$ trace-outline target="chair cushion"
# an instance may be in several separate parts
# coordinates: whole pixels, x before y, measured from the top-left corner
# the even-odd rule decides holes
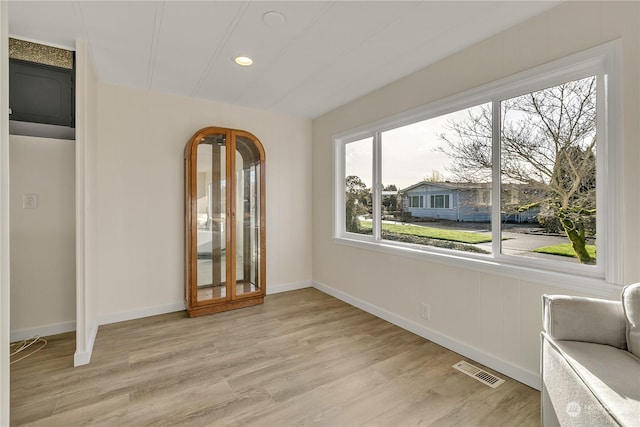
[[[626,319],[626,337],[628,350],[640,358],[640,283],[635,284],[624,287],[622,294],[622,303]]]
[[[640,419],[640,359],[629,352],[606,345],[569,341],[553,341],[553,344],[602,405],[617,421],[622,426],[637,426]]]
[[[561,295],[543,295],[543,307],[544,311],[543,328],[551,337],[557,340],[566,340],[587,342],[610,345],[622,349],[626,349],[626,327],[627,323],[621,302]]]

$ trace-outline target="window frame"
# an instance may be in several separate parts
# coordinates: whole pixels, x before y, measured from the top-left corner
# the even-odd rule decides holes
[[[409,195],[409,208],[424,208],[424,195]],[[413,199],[414,201],[416,197],[419,201],[419,206],[414,206],[413,203]]]
[[[622,285],[622,195],[619,190],[622,179],[622,134],[620,84],[620,41],[613,41],[512,75],[464,92],[338,134],[333,137],[334,151],[334,239],[340,243],[437,262],[450,263],[459,267],[461,262],[469,268],[531,280],[540,280],[565,288],[591,291],[605,295]],[[597,75],[597,109],[598,155],[596,159],[596,180],[597,184],[596,209],[600,214],[596,216],[598,235],[598,256],[596,266],[592,266],[501,254],[501,227],[492,227],[492,255],[485,255],[385,240],[381,238],[380,204],[382,191],[380,180],[382,159],[381,134],[386,131],[485,103],[491,103],[493,114],[493,165],[500,165],[500,118],[502,101],[576,79]],[[345,232],[344,203],[344,176],[345,167],[344,148],[346,144],[368,137],[372,138],[373,163],[372,168],[373,234],[361,235]],[[490,194],[492,206],[500,206],[500,166],[493,166]],[[492,208],[492,224],[500,224],[500,209]]]
[[[491,205],[491,194],[492,194],[491,190],[478,190],[478,205],[487,206]]]
[[[430,194],[430,203],[429,208],[432,209],[437,209],[448,210],[452,209],[451,206],[451,198],[449,193],[436,193],[434,194]],[[441,207],[436,206],[437,198],[441,196],[443,206]]]

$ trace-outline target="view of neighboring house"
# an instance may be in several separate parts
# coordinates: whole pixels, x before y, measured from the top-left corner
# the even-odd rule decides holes
[[[466,183],[422,181],[399,191],[402,210],[412,217],[419,218],[427,218],[467,222],[491,222],[491,183]],[[525,184],[503,184],[502,211],[502,221],[521,223],[528,223],[537,222],[537,216],[540,212],[539,203],[531,203],[535,199],[539,199],[539,192],[529,185]]]

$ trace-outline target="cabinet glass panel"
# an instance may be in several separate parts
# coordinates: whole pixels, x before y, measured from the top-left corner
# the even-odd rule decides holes
[[[226,298],[226,235],[225,231],[226,191],[226,141],[224,133],[205,136],[197,146],[197,272],[197,301],[219,298]]]
[[[235,228],[236,226],[235,249],[236,295],[240,295],[260,291],[260,218],[261,214],[260,209],[260,154],[254,142],[246,137],[238,136],[236,140],[235,173],[236,190],[235,199],[236,205],[235,209],[236,215]]]

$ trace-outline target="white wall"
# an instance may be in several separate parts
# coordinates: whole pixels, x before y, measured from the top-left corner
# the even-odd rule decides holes
[[[106,323],[184,308],[184,164],[184,147],[195,132],[206,126],[219,126],[246,130],[257,136],[266,148],[266,162],[267,292],[292,287],[311,285],[311,121],[272,113],[99,83],[98,88],[98,133],[96,209],[97,229],[97,255],[96,272],[99,322]]]
[[[27,338],[35,334],[51,334],[75,330],[75,145],[74,141],[11,135],[10,139],[10,195],[11,307],[11,341]],[[23,194],[37,193],[37,209],[23,209]]]
[[[0,426],[9,425],[10,398],[9,393],[10,389],[9,380],[10,373],[9,364],[10,317],[10,264],[9,247],[10,243],[9,234],[9,151],[8,128],[9,123],[8,84],[8,2],[0,2]]]
[[[541,294],[546,293],[575,293],[565,289],[531,281],[478,272],[455,266],[385,254],[337,244],[332,238],[332,136],[336,134],[472,88],[618,38],[622,38],[623,60],[622,64],[624,181],[622,189],[624,204],[624,284],[640,280],[640,229],[638,219],[640,178],[638,165],[640,161],[639,101],[640,2],[567,2],[547,12],[314,120],[313,130],[313,278],[317,287],[352,302],[531,385],[539,388],[539,335],[541,328]],[[431,321],[421,320],[419,304],[424,301],[431,305]]]
[[[97,253],[96,249],[97,223],[96,197],[97,119],[97,78],[90,50],[85,41],[77,39],[76,44],[76,153],[75,160],[76,180],[75,184],[76,216],[76,239],[75,243],[76,255],[76,351],[74,355],[74,367],[89,363],[98,328],[97,311],[97,286],[96,273]]]

